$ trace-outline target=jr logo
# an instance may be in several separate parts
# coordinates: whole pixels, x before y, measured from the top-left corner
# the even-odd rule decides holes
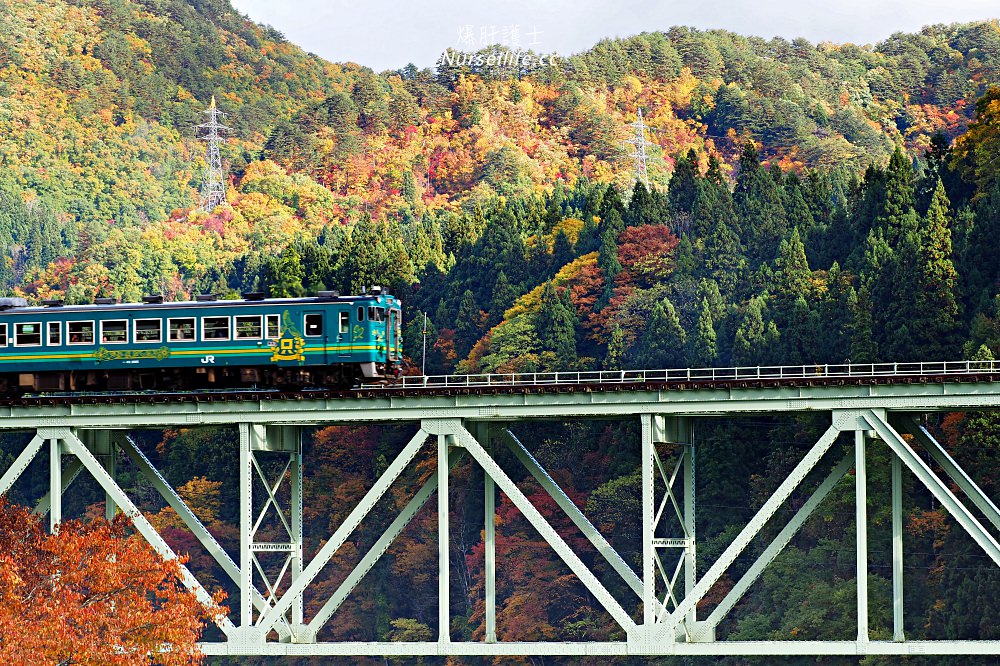
[[[206,355],[199,360],[203,364],[214,364],[215,360],[213,355]]]

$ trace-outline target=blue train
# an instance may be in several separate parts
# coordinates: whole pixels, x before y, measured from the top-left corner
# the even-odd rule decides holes
[[[207,294],[189,302],[164,302],[160,296],[145,297],[141,303],[118,303],[106,298],[87,305],[65,305],[60,301],[47,301],[41,306],[30,306],[21,298],[0,299],[0,394],[8,395],[35,392],[149,390],[171,391],[211,388],[265,387],[270,388],[349,387],[360,380],[378,381],[398,374],[402,360],[401,301],[377,287],[360,296],[341,296],[335,292],[321,292],[317,297],[272,299],[257,293],[243,294],[242,300],[218,300]]]

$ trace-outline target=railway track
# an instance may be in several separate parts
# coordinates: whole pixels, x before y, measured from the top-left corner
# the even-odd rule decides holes
[[[255,389],[154,392],[53,393],[0,398],[1,406],[42,406],[92,404],[146,404],[323,400],[348,400],[420,396],[485,395],[635,391],[673,391],[865,385],[971,383],[1000,381],[1000,361],[959,361],[953,362],[820,365],[648,370],[472,375],[404,376],[393,382],[363,385],[349,390],[317,388],[298,390]]]

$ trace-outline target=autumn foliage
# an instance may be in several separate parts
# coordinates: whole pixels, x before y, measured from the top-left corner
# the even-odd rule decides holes
[[[129,521],[121,515],[112,521],[65,521],[57,534],[48,534],[39,516],[0,497],[0,662],[13,665],[54,664],[189,664],[202,662],[198,642],[204,623],[222,609],[203,607],[180,581],[178,560],[165,561],[140,537],[129,534]]]

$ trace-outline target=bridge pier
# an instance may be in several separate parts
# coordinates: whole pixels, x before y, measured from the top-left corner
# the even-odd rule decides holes
[[[247,644],[263,643],[270,629],[261,629],[256,623],[260,615],[273,604],[286,576],[292,584],[301,576],[303,567],[302,498],[302,481],[303,475],[301,429],[294,426],[239,423],[240,454],[239,459],[240,517],[240,563],[239,567],[240,611],[239,640]],[[293,641],[304,632],[304,599],[300,593],[291,599],[288,617],[281,617],[279,636],[282,641]],[[258,542],[255,537],[265,525],[282,534],[276,541]],[[269,475],[269,462],[277,458],[281,469],[276,477]],[[262,488],[263,506],[257,510],[254,500],[254,488]],[[277,574],[273,573],[274,563],[269,555],[284,553]],[[263,586],[263,593],[254,581],[259,578]],[[282,491],[287,480],[288,498]]]

